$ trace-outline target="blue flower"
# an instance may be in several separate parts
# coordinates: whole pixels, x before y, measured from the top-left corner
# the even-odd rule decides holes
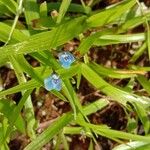
[[[74,56],[69,52],[62,52],[58,54],[59,62],[61,63],[62,67],[66,68],[66,69],[70,67],[70,66],[75,60]]]
[[[62,81],[57,74],[52,74],[52,75],[45,79],[44,80],[44,85],[45,89],[49,91],[54,90],[60,91],[62,87]]]

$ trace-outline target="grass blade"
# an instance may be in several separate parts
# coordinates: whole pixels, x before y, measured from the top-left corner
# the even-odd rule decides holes
[[[100,32],[96,32],[96,33],[89,36],[82,41],[81,42],[81,43],[78,48],[78,52],[79,50],[81,54],[84,54],[89,51],[90,48],[93,44],[94,46],[94,43],[97,39],[98,38],[103,35],[107,34],[111,34],[114,32],[112,30],[108,29]]]
[[[150,104],[148,98],[147,100],[142,97],[135,95],[129,93],[115,87],[111,85],[102,79],[96,72],[91,69],[88,65],[82,64],[82,75],[92,84],[98,89],[105,93],[105,94],[109,96],[120,103],[126,106],[126,102],[129,101],[132,103],[132,101],[135,102],[140,103],[145,107],[149,106]],[[94,79],[93,77],[94,75]]]
[[[137,79],[138,81],[149,94],[150,94],[150,83],[144,76],[140,75],[137,77]]]
[[[74,119],[72,118],[74,118],[72,113],[68,113],[66,114],[65,114],[59,118],[58,119],[59,121],[56,120],[51,126],[50,126],[41,134],[33,141],[26,147],[25,148],[24,150],[35,150],[39,149],[53,138],[54,136],[55,135],[68,124]],[[85,107],[83,110],[83,111],[86,110],[87,112],[84,112],[86,115],[90,115],[88,114],[93,113],[102,108],[101,103],[102,102],[103,106],[106,107],[104,106],[108,105],[108,101],[103,100],[101,101],[98,100],[99,101],[94,102],[91,107],[93,107],[93,112],[88,112],[87,110],[91,110],[89,105],[87,109],[86,106]]]
[[[9,55],[18,54],[30,53],[33,52],[40,51],[52,48],[54,48],[63,44],[69,40],[73,38],[79,34],[84,30],[85,30],[85,16],[84,16],[72,20],[65,23],[50,31],[45,32],[37,34],[33,36],[27,41],[13,45],[11,45],[0,48],[0,54],[1,52],[0,59],[4,59],[5,58]],[[78,27],[78,28],[75,27],[79,26]]]
[[[150,143],[148,142],[134,141],[135,142],[131,142],[119,145],[113,148],[113,150],[134,150],[132,149],[137,150],[146,150],[150,149]]]
[[[144,128],[145,134],[148,134],[150,130],[150,122],[147,112],[140,104],[136,103],[131,103],[133,104],[138,116],[140,119],[142,123]]]
[[[56,121],[50,126],[39,136],[26,147],[25,148],[24,150],[35,150],[39,149],[44,145],[50,141],[54,136],[55,135],[65,126],[72,120],[73,116],[70,114],[64,114],[63,116],[59,117],[60,118]]]
[[[8,119],[10,122],[11,123],[16,126],[17,129],[23,133],[25,133],[25,123],[21,115],[22,114],[17,114],[17,116],[15,116],[15,120],[16,119],[14,123],[14,117],[11,116],[13,115],[9,115],[13,113],[14,109],[16,109],[16,105],[11,101],[6,99],[1,99],[0,102],[0,112],[4,114],[7,119],[8,117]]]
[[[136,4],[136,1],[134,0],[127,0],[125,1],[124,1],[121,3],[113,7],[107,9],[101,12],[94,15],[93,15],[87,19],[88,26],[91,27],[104,26],[102,25],[107,24],[114,21],[118,18],[122,16],[122,14],[124,14],[126,12]]]
[[[145,39],[145,34],[143,33],[137,33],[139,34],[135,34],[119,35],[103,35],[98,38],[98,39],[92,44],[98,46],[103,45],[101,46],[115,44],[123,43],[127,43],[140,41],[144,41]]]
[[[32,21],[34,21],[36,19],[40,18],[39,13],[39,8],[36,0],[25,0],[24,3],[24,7],[25,9],[24,14],[25,12],[25,17],[27,24],[30,30],[32,27]]]
[[[127,78],[136,77],[138,73],[139,74],[145,74],[145,71],[143,70],[138,69],[136,70],[129,70],[113,69],[104,67],[101,65],[99,65],[95,63],[90,63],[89,66],[96,72],[100,75],[105,77],[116,78],[122,79],[123,78]]]
[[[11,27],[5,23],[1,22],[0,23],[0,41],[5,42],[7,41],[10,31],[11,31]],[[13,34],[11,38],[10,43],[19,43],[17,42],[21,41],[27,40],[28,37],[19,30],[18,29],[14,29]]]
[[[65,15],[65,13],[66,13],[69,6],[71,2],[71,0],[63,0],[60,7],[58,17],[57,16],[57,21],[55,21],[59,24]]]
[[[87,6],[86,5],[86,9],[81,5],[80,4],[72,3],[71,3],[68,9],[69,12],[74,12],[89,14],[89,13],[91,10],[91,8]],[[46,4],[48,5],[48,9],[49,11],[56,10],[58,11],[60,7],[61,3],[59,2],[53,2]]]
[[[132,61],[132,63],[136,62],[136,61],[144,52],[146,50],[147,44],[144,42],[142,46],[137,50],[130,60],[131,63]]]
[[[14,14],[16,14],[17,7],[18,7],[17,3],[13,0],[0,0],[0,2],[6,6],[8,10],[12,12]]]

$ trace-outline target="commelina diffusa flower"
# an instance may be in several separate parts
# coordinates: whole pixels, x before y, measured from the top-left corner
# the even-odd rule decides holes
[[[46,90],[50,91],[51,90],[55,90],[60,91],[62,87],[62,81],[57,74],[52,74],[52,75],[45,79],[44,80],[44,86]]]
[[[59,62],[61,63],[62,67],[66,68],[66,69],[70,67],[70,66],[75,60],[74,56],[69,52],[62,52],[58,54]]]

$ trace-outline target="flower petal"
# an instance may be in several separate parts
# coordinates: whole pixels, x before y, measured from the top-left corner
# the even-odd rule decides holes
[[[54,90],[60,91],[62,87],[62,81],[57,74],[52,74],[52,75],[44,80],[44,85],[45,89],[49,90],[47,91]]]
[[[45,89],[49,91],[53,89],[52,79],[53,78],[49,77],[45,79],[44,80],[44,85]]]
[[[62,52],[58,54],[59,62],[61,63],[62,67],[67,68],[71,67],[70,66],[75,60],[74,56],[69,52]]]

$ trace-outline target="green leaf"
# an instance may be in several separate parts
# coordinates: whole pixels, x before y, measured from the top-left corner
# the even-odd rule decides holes
[[[4,59],[0,59],[0,67],[4,65],[8,60],[7,58],[2,58]]]
[[[103,31],[97,32],[96,33],[89,36],[81,41],[81,43],[78,48],[78,52],[79,50],[81,54],[85,54],[87,51],[88,53],[88,51],[93,44],[94,46],[94,43],[97,39],[98,38],[103,35],[107,34],[111,34],[114,32],[112,30],[108,29]]]
[[[131,142],[119,145],[113,148],[113,150],[149,150],[150,148],[150,143],[148,142],[134,141],[135,142]]]
[[[148,51],[149,61],[150,59],[150,29],[149,24],[147,18],[146,19],[147,31],[147,39]]]
[[[30,25],[32,25],[32,21],[34,21],[36,19],[40,18],[39,13],[39,8],[36,0],[25,0],[24,2],[24,6],[25,12],[24,10],[25,16],[25,17],[27,24],[29,27],[29,28],[33,27]]]
[[[73,65],[68,69],[63,69],[65,68],[61,69],[58,69],[56,72],[61,75],[61,77],[65,79],[65,78],[69,78],[75,75],[77,75],[80,70],[81,67],[80,64],[75,64],[77,65]]]
[[[130,116],[128,116],[127,130],[129,133],[134,133],[134,135],[137,131],[138,123],[136,118],[130,118]]]
[[[48,12],[47,11],[47,2],[46,1],[44,2],[40,5],[40,16],[41,18],[46,17],[47,17]],[[49,17],[49,19],[50,19],[50,18]]]
[[[90,13],[91,9],[90,7],[86,6],[86,10],[82,5],[74,3],[71,3],[68,9],[69,12],[74,12],[83,13],[87,14]],[[58,11],[60,7],[61,3],[59,2],[49,2],[51,3],[47,3],[48,7],[49,12],[50,11],[57,10]]]
[[[0,0],[0,4],[1,3],[6,6],[8,10],[15,14],[16,14],[16,11],[18,7],[18,4],[13,0]]]
[[[61,130],[57,136],[56,143],[54,148],[55,150],[59,150],[60,144],[62,143],[62,139],[61,135],[62,137],[62,133]]]
[[[58,118],[57,121],[56,121],[51,125],[41,134],[33,141],[28,145],[26,146],[24,150],[35,150],[39,149],[44,145],[50,141],[54,136],[55,135],[65,126],[72,120],[73,116],[70,114],[64,114],[64,115]]]
[[[68,124],[74,119],[72,118],[74,118],[72,113],[67,113],[60,117],[53,123],[41,134],[33,141],[28,145],[26,146],[24,150],[35,150],[39,149],[44,145],[50,141],[54,136],[55,135]],[[93,103],[92,102],[92,107],[94,108],[93,110],[92,108],[93,112],[95,112],[100,109],[102,108],[101,103],[101,101],[97,100],[99,101],[97,101]],[[104,105],[105,107],[108,103],[108,101],[106,101],[102,100],[103,107]],[[87,113],[85,112],[86,115],[88,115],[91,113],[87,111]],[[90,105],[89,104],[88,109],[90,109]],[[86,106],[83,110],[83,112],[85,108],[86,110]],[[95,108],[93,107],[95,106]]]
[[[150,121],[147,113],[145,109],[146,108],[143,108],[140,104],[136,103],[131,103],[133,104],[138,116],[140,119],[142,123],[144,128],[145,134],[148,134],[150,130]]]
[[[148,20],[150,20],[150,13],[145,14],[143,17],[143,15],[141,16],[133,17],[128,20],[125,20],[127,21],[123,23],[119,28],[117,32],[119,33],[122,32],[129,31],[127,30],[132,29],[140,25],[141,23],[142,25],[145,21],[145,17],[147,17]]]
[[[74,113],[74,118],[76,118],[77,112],[77,107],[75,101],[76,99],[74,97],[74,91],[70,82],[68,79],[64,79],[66,80],[63,80],[64,85],[63,83],[63,89],[62,90],[64,94],[67,98],[70,103],[71,106]]]
[[[103,45],[101,46],[113,44],[126,43],[141,41],[144,41],[145,39],[145,34],[143,33],[136,33],[138,34],[134,34],[118,35],[103,35],[98,38],[93,44],[94,45],[98,46]]]
[[[48,49],[54,48],[63,44],[69,40],[70,40],[85,30],[85,16],[84,16],[77,18],[67,22],[50,31],[45,32],[37,34],[33,36],[28,40],[14,45],[11,45],[0,48],[0,54],[1,52],[0,59],[4,59],[5,58],[9,55],[18,54],[29,53],[37,51],[40,51]],[[78,29],[77,27],[78,25]]]
[[[87,115],[97,112],[99,110],[100,110],[109,104],[109,101],[105,99],[101,98],[103,99],[99,99],[96,101],[83,107],[84,114]]]
[[[2,1],[0,1],[0,15],[6,14],[5,15],[11,14],[12,13],[8,10],[7,6],[2,3]]]
[[[16,118],[12,117],[12,114],[14,110],[16,107],[14,103],[10,100],[5,99],[1,99],[0,102],[0,112],[4,114],[8,119],[10,122],[14,122],[12,121]],[[16,114],[19,116],[17,117],[18,116],[14,116],[18,118],[17,119],[14,124],[18,130],[24,133],[25,133],[25,123],[21,115],[20,114]]]
[[[140,75],[137,77],[137,79],[144,89],[150,94],[150,83],[144,76]]]
[[[135,102],[141,103],[144,107],[148,107],[150,104],[148,99],[146,97],[146,99],[142,97],[138,96],[134,94],[131,94],[127,92],[113,86],[108,83],[104,80],[93,70],[87,65],[86,64],[82,64],[82,75],[93,85],[98,89],[102,91],[104,93],[112,98],[112,99],[117,101],[126,106],[126,102],[129,101],[132,103],[132,101]]]
[[[41,87],[41,85],[37,80],[33,79],[30,80],[24,83],[22,83],[16,86],[6,90],[2,91],[0,91],[0,97],[2,97],[6,95],[12,94],[20,91],[32,89],[36,88]],[[58,70],[56,70],[60,75],[62,79],[70,78],[78,72],[76,71],[75,73],[74,69],[78,69],[79,65],[78,64],[75,66],[71,66],[69,69],[65,70],[67,69],[62,69],[62,68]],[[49,76],[52,72],[52,70],[48,68],[44,71],[44,72],[42,76],[43,81],[44,79],[44,78]],[[55,91],[56,92],[51,92],[55,95],[56,95],[63,100],[65,100],[67,99],[63,97],[65,96],[60,95],[60,92],[59,94]],[[41,71],[42,73],[43,67],[39,67],[41,68],[36,68],[36,73],[37,71],[40,75]]]
[[[4,136],[6,132],[8,125],[8,119],[5,117],[1,116],[0,130],[1,134],[0,135],[0,149],[3,150],[9,150],[7,143],[7,141],[4,141],[4,144],[3,142]]]
[[[124,1],[121,3],[113,7],[111,7],[100,12],[93,15],[87,19],[87,23],[89,27],[93,27],[102,26],[105,24],[106,24],[110,23],[114,21],[120,17],[130,9],[136,4],[136,1],[134,0],[127,0],[125,1]]]
[[[7,131],[4,137],[4,141],[3,139],[4,143],[10,135],[13,129],[14,124],[16,124],[18,117],[20,114],[26,101],[28,100],[29,96],[30,95],[32,90],[28,91],[23,95],[23,96],[19,102],[19,103],[13,110],[11,114],[11,117],[12,119],[10,123],[8,129],[7,127]],[[27,120],[30,122],[32,121]],[[25,127],[25,125],[24,127],[23,129],[26,130],[24,129]],[[20,122],[19,123],[20,125]]]
[[[91,138],[90,143],[88,149],[89,150],[94,150],[93,142]]]
[[[50,92],[59,98],[59,99],[64,101],[67,102],[68,102],[68,101],[65,96],[62,96],[64,95],[59,92],[55,90]]]
[[[150,141],[150,137],[148,136],[144,136],[133,134],[127,133],[122,131],[118,131],[116,130],[110,129],[107,127],[100,125],[96,125],[88,123],[85,123],[86,127],[88,127],[92,129],[98,134],[106,137],[112,139],[116,140],[119,139],[133,140],[137,141],[137,140],[139,141],[148,142]]]
[[[49,54],[48,56],[48,54],[47,54],[43,52],[36,52],[29,54],[37,60],[44,65],[50,66],[55,65],[56,64],[56,67],[59,66],[60,67],[58,63],[57,65],[56,63],[57,63],[55,59],[54,60],[54,56],[53,58],[52,55],[53,54]],[[49,55],[51,55],[50,57]]]
[[[132,57],[131,56],[130,62],[134,63],[144,52],[146,50],[147,44],[144,42],[142,46],[138,49]]]
[[[55,22],[60,23],[64,16],[65,16],[65,12],[66,13],[69,6],[71,2],[71,0],[63,0],[59,9],[58,18],[57,16],[57,21]]]
[[[37,71],[32,68],[32,67],[27,61],[24,57],[23,55],[19,55],[17,58],[19,64],[21,69],[26,73],[32,77],[32,78],[36,80],[42,85],[44,84],[43,81],[43,80],[38,72],[35,72]]]
[[[5,23],[1,22],[0,23],[0,41],[5,42],[7,41],[10,31],[11,31],[11,27]],[[27,40],[28,38],[24,33],[17,29],[15,29],[11,38],[10,43],[18,43],[16,42]]]
[[[16,116],[19,112],[20,113],[24,105],[24,109],[26,121],[27,125],[26,123],[27,128],[26,126],[27,131],[26,129],[28,136],[32,139],[34,139],[36,137],[35,134],[35,125],[36,123],[34,115],[34,110],[30,94],[31,94],[32,90],[30,90],[26,91],[25,89],[22,91],[21,92],[23,96],[19,102],[18,106],[17,107],[14,111],[14,114],[12,115]],[[17,62],[15,56],[10,56],[10,60],[14,68],[16,76],[18,80],[19,84],[26,82],[25,76],[24,75],[20,66],[20,65],[22,61],[24,65],[25,66],[23,67],[28,69],[28,64],[24,58],[22,55],[22,57],[18,56],[17,58],[21,58],[21,62]],[[12,129],[12,125],[11,123],[10,130],[8,130],[7,135],[8,136]],[[32,71],[31,69],[30,73]],[[29,68],[30,70],[30,67]],[[15,123],[15,120],[14,121]]]
[[[32,28],[35,30],[44,30],[53,29],[54,28],[56,24],[54,20],[50,17],[41,17],[43,18],[36,19],[35,22],[33,22]]]
[[[69,145],[66,138],[64,134],[62,133],[61,137],[63,141],[64,148],[65,150],[69,150]]]
[[[77,80],[77,85],[76,83],[77,87],[78,90],[81,82],[82,73],[81,75],[81,67],[79,68],[78,69],[77,78],[76,76]]]
[[[89,66],[96,72],[100,75],[105,77],[116,78],[122,79],[123,78],[129,78],[137,76],[135,75],[139,73],[142,73],[140,74],[145,73],[145,71],[135,70],[125,70],[121,69],[123,70],[108,68],[104,67],[101,65],[99,65],[93,62],[94,63],[90,63]]]
[[[2,97],[6,95],[13,94],[11,93],[16,93],[22,91],[26,89],[26,90],[33,89],[36,87],[39,87],[41,85],[35,80],[33,79],[25,83],[20,84],[14,87],[7,90],[1,91],[0,93],[0,97]]]
[[[36,121],[34,111],[33,103],[32,102],[31,97],[27,97],[29,98],[25,101],[24,107],[25,106],[24,110],[25,114],[25,117],[27,124],[26,128],[28,136],[32,139],[32,140],[36,138],[36,131],[35,133],[36,125]]]
[[[132,34],[123,34],[125,35],[121,34],[115,35],[115,33],[113,34],[114,31],[112,30],[103,30],[105,31],[97,32],[96,33],[91,35],[82,41],[80,45],[79,46],[78,50],[79,50],[81,54],[85,54],[90,48],[91,47],[94,45],[95,46],[102,46],[114,44],[127,43],[140,41],[144,41],[145,39],[145,35],[144,33]],[[107,35],[110,34],[112,35]]]

